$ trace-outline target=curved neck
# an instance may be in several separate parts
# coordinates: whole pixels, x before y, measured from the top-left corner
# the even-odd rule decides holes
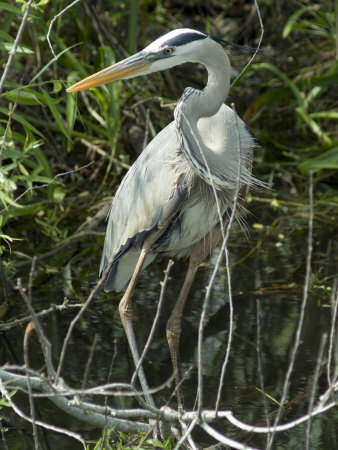
[[[220,188],[224,187],[224,180],[217,180],[217,167],[218,161],[213,150],[206,146],[198,130],[197,125],[198,120],[205,117],[210,117],[218,112],[227,97],[230,87],[230,62],[227,55],[220,45],[215,44],[211,52],[205,52],[199,62],[205,65],[208,72],[208,81],[206,87],[201,91],[191,88],[186,88],[183,93],[174,113],[177,132],[180,140],[180,145],[183,152],[195,171],[210,185],[212,176],[212,182],[215,186]]]
[[[221,47],[219,51],[212,54],[212,59],[207,54],[205,57],[205,61],[201,61],[206,67],[208,74],[208,79],[207,84],[200,94],[191,98],[190,104],[182,105],[184,109],[189,108],[193,112],[193,116],[196,121],[202,117],[209,117],[217,113],[220,108],[227,98],[230,88],[230,76],[231,68],[229,59],[225,52]]]

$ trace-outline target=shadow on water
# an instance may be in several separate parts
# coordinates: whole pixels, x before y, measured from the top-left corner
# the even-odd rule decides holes
[[[270,206],[261,206],[258,215],[269,225],[259,224],[253,216],[249,218],[249,236],[238,228],[232,235],[229,246],[232,269],[232,284],[234,315],[234,331],[231,352],[222,392],[221,409],[231,409],[236,417],[247,423],[258,425],[273,423],[287,368],[298,320],[303,291],[307,250],[307,214],[301,212],[290,214],[275,210]],[[337,274],[337,244],[334,226],[316,220],[314,230],[312,268],[312,275],[300,347],[291,379],[291,386],[282,422],[288,421],[307,412],[321,336],[329,332],[331,320],[330,289],[333,277]],[[97,340],[85,386],[93,386],[106,383],[112,365],[112,381],[129,381],[134,369],[117,310],[119,296],[100,291],[75,328],[68,348],[63,375],[69,386],[80,387],[95,336]],[[61,303],[64,297],[85,299],[96,280],[101,245],[91,246],[79,244],[77,250],[71,249],[56,257],[71,262],[58,272],[39,266],[35,277],[34,306],[37,311],[48,307],[49,303]],[[229,303],[226,272],[224,263],[218,272],[212,293],[204,334],[204,402],[206,408],[214,408],[215,404],[221,366],[224,358],[229,332]],[[192,409],[196,401],[197,381],[196,356],[199,320],[207,282],[213,269],[219,250],[215,250],[210,263],[200,268],[184,315],[181,342],[181,358],[186,377],[183,387],[186,409]],[[156,334],[145,362],[145,368],[149,384],[155,388],[167,381],[172,371],[169,353],[165,338],[165,325],[184,278],[187,263],[183,261],[175,263],[166,291],[166,299]],[[142,275],[136,291],[134,305],[136,335],[140,348],[145,342],[155,314],[165,262],[152,264]],[[311,449],[337,449],[337,413],[332,411],[324,416],[312,420]],[[37,414],[41,419],[81,432],[87,437],[98,438],[100,431],[92,430],[63,413],[46,400],[37,403]],[[57,361],[69,323],[75,314],[73,309],[62,313],[51,314],[41,321],[53,346],[53,353]],[[22,344],[24,329],[20,327],[2,335],[1,361],[23,364]],[[276,437],[275,448],[300,448],[299,443],[304,441],[305,425],[301,425],[287,433],[282,433]],[[238,440],[244,439],[249,445],[264,447],[267,437],[243,434],[225,421],[218,421],[217,429]],[[20,448],[32,448],[31,427],[24,422],[19,422],[20,431],[9,433],[9,443],[19,443]],[[44,432],[45,448],[72,449],[82,447],[66,437]],[[109,404],[118,407],[136,406],[130,397],[109,397]],[[317,394],[328,388],[324,366],[319,375]],[[172,385],[160,391],[157,398],[162,404],[169,400],[173,389]],[[31,365],[38,369],[42,363],[41,355],[31,352]],[[17,296],[17,317],[26,313],[22,300]],[[201,434],[195,438],[204,446],[212,445],[206,436]],[[22,395],[16,394],[16,400],[21,407],[28,408]],[[32,335],[30,346],[38,349],[36,338]],[[175,408],[175,398],[169,403]]]

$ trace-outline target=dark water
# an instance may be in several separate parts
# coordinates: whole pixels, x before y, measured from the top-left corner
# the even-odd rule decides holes
[[[267,418],[273,423],[277,407],[273,399],[279,401],[297,326],[303,292],[307,251],[308,208],[285,206],[279,209],[259,203],[254,203],[254,215],[248,218],[248,234],[237,228],[233,233],[229,244],[234,314],[234,331],[230,357],[222,390],[221,409],[231,409],[238,419],[253,425],[267,425]],[[302,334],[282,423],[304,415],[308,409],[322,334],[330,332],[331,321],[330,290],[337,272],[337,228],[328,218],[323,224],[323,215],[314,225],[312,271]],[[116,352],[112,372],[112,381],[129,381],[134,369],[117,310],[119,295],[107,295],[101,290],[75,328],[68,348],[63,373],[64,380],[72,387],[81,387],[85,367],[96,335],[97,341],[85,386],[104,384],[107,380],[114,353]],[[61,303],[65,294],[76,302],[87,297],[96,280],[100,254],[100,243],[86,242],[68,249],[49,262],[38,265],[33,292],[35,311],[48,307],[48,303]],[[229,303],[226,272],[224,262],[217,275],[212,293],[204,334],[204,402],[206,408],[214,408],[221,367],[229,335]],[[183,370],[191,369],[183,386],[186,409],[192,409],[196,400],[197,379],[196,360],[198,326],[206,286],[219,252],[215,250],[209,265],[200,268],[184,315],[181,342],[181,357]],[[170,357],[165,338],[165,325],[184,278],[186,266],[185,261],[174,264],[166,292],[166,300],[156,334],[145,362],[145,369],[149,383],[154,388],[166,381],[171,373]],[[154,264],[142,275],[136,291],[134,305],[136,335],[140,348],[145,342],[155,314],[165,262]],[[338,410],[332,410],[312,420],[310,449],[337,449]],[[37,402],[37,414],[42,420],[80,432],[87,438],[99,439],[100,433],[68,416],[46,400]],[[53,347],[56,362],[68,327],[75,314],[74,310],[52,314],[41,321]],[[24,327],[18,327],[2,335],[1,361],[23,364],[22,346]],[[8,448],[33,448],[31,426],[6,410],[0,412],[20,426],[20,430],[7,433]],[[276,435],[274,449],[304,449],[306,424]],[[218,421],[214,426],[228,436],[252,446],[264,449],[267,437],[242,432],[225,421]],[[44,448],[81,449],[80,444],[66,437],[44,431],[39,437]],[[326,362],[327,349],[325,350],[316,390],[316,398],[327,389]],[[30,344],[32,367],[39,369],[41,362],[36,339],[32,337]],[[18,295],[11,298],[15,305],[10,313],[16,317],[26,314],[24,304]],[[130,398],[111,398],[109,404],[119,407],[131,407],[135,405]],[[162,404],[170,398],[173,387],[162,389],[155,398],[156,404]],[[214,442],[198,429],[195,434],[196,441],[205,448]],[[13,398],[25,411],[29,411],[25,397],[19,393]],[[52,270],[53,265],[62,260],[68,261],[59,272]],[[23,281],[27,283],[27,272],[22,268]],[[262,390],[271,397],[262,395]],[[175,407],[175,398],[170,405]],[[48,263],[51,269],[46,271]]]

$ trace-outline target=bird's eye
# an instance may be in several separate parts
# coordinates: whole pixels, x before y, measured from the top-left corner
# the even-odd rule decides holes
[[[173,53],[174,50],[172,49],[174,48],[168,47],[164,49],[164,53],[168,55]]]

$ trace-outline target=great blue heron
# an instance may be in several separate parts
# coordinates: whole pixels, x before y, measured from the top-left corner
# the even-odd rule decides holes
[[[183,309],[199,264],[205,259],[221,238],[221,223],[231,211],[237,184],[241,198],[245,196],[248,187],[258,183],[251,174],[251,163],[255,140],[252,133],[232,109],[224,104],[230,88],[230,61],[221,44],[221,40],[205,33],[189,29],[176,29],[157,39],[140,52],[79,82],[66,91],[75,92],[98,86],[115,80],[131,78],[170,68],[188,62],[202,63],[208,71],[208,82],[203,90],[186,88],[175,110],[174,120],[151,141],[127,173],[115,195],[110,211],[99,276],[106,277],[105,290],[123,291],[128,286],[119,305],[119,310],[136,366],[140,361],[132,325],[132,296],[140,271],[150,264],[158,255],[176,258],[190,257],[188,269],[183,286],[167,325],[167,336],[177,385],[179,381],[178,364],[178,349]],[[141,385],[146,395],[148,387],[141,367],[139,373]],[[145,397],[152,403],[150,396]]]

